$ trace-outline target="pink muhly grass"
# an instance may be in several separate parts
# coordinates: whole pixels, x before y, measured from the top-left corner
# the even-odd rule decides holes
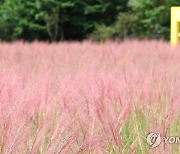
[[[120,153],[138,150],[138,145],[145,154],[148,150],[147,145],[143,145],[143,136],[145,139],[147,131],[160,131],[162,135],[168,136],[172,127],[172,121],[178,120],[179,113],[180,89],[180,84],[179,80],[180,74],[180,56],[179,47],[175,48],[170,47],[168,43],[148,40],[140,41],[134,40],[121,43],[115,42],[107,42],[96,44],[89,41],[79,42],[44,43],[40,42],[27,43],[23,42],[5,43],[0,43],[0,131],[1,135],[0,140],[0,153],[112,153]],[[166,150],[171,152],[169,146],[165,145],[159,149],[162,154]],[[124,137],[128,134],[127,138]]]

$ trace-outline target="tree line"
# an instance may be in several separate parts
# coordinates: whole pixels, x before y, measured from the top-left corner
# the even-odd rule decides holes
[[[170,27],[170,7],[180,5],[180,1],[174,0],[110,0],[41,0],[0,0],[0,40],[11,41],[21,39],[29,41],[38,40],[50,41],[69,40],[81,40],[89,38],[93,40],[98,41],[109,39],[142,38],[169,39]]]

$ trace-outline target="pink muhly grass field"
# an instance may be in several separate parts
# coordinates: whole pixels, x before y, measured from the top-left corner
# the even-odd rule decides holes
[[[160,146],[150,150],[146,141],[146,136],[151,132],[160,132],[162,136],[174,135],[175,136],[180,135],[180,51],[180,47],[172,48],[168,43],[153,41],[134,41],[126,41],[122,43],[114,42],[107,42],[96,44],[89,41],[80,42],[46,43],[41,42],[27,43],[20,42],[8,43],[0,42],[0,147],[0,153],[6,154],[11,153],[53,154],[54,153],[72,154],[81,153],[93,154],[144,153],[179,153],[180,149],[178,145],[161,144]]]

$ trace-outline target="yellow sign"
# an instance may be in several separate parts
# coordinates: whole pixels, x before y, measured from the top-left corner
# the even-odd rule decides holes
[[[180,21],[180,7],[171,7],[171,37],[170,35],[171,39],[171,45],[175,46],[178,42],[180,35],[180,26],[179,28],[180,24],[179,25]]]

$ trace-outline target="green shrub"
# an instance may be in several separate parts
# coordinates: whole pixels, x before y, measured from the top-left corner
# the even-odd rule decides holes
[[[113,26],[109,26],[101,25],[102,26],[98,26],[96,30],[91,34],[90,38],[94,41],[104,41],[108,39],[112,39],[115,33],[115,30]]]
[[[138,36],[139,34],[137,33],[139,21],[138,20],[138,16],[136,14],[124,13],[120,13],[117,18],[116,22],[111,26],[107,26],[103,25],[97,27],[97,29],[93,32],[91,36],[92,40],[99,41],[104,41],[108,39],[122,39],[134,37]]]

